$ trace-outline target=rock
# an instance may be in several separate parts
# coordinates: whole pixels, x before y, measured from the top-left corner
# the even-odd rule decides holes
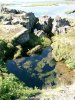
[[[0,23],[4,17],[5,16],[0,16]]]
[[[13,41],[15,38],[15,42],[18,44],[22,44],[21,45],[29,40],[29,33],[28,29],[27,29],[23,27],[21,30],[22,31],[20,31],[13,36],[12,39]]]
[[[57,16],[56,17],[53,22],[52,25],[53,23],[52,32],[53,33],[66,33],[69,26],[70,26],[69,22],[65,19],[61,19],[61,17]]]
[[[14,59],[21,57],[22,48],[19,44],[17,47],[16,45],[17,50],[14,55]]]
[[[2,24],[7,25],[11,23],[12,25],[16,25],[20,24],[24,26],[24,27],[28,29],[29,33],[30,32],[34,29],[34,26],[36,22],[36,18],[34,14],[34,13],[31,12],[27,13],[23,11],[16,10],[14,9],[2,8],[2,13],[3,13],[1,17],[0,16],[1,24],[4,23]]]
[[[15,40],[15,43],[18,44],[22,44],[28,41],[29,39],[29,34],[28,29],[25,28],[21,25],[0,25],[1,29],[0,27],[1,34],[0,32],[0,38],[5,40],[8,41],[13,42],[11,41]],[[10,28],[9,29],[9,27],[10,27]]]
[[[39,18],[39,22],[38,27],[42,26],[41,27],[41,31],[42,30],[46,33],[48,33],[46,34],[51,36],[52,24],[53,19],[51,17],[47,16],[42,16],[44,17]]]
[[[66,14],[70,14],[75,13],[75,10],[69,10],[65,11]]]
[[[36,18],[33,13],[25,13],[16,15],[15,16],[12,21],[12,24],[20,24],[24,26],[26,28],[31,32],[32,28],[33,29],[36,19]]]
[[[16,18],[15,18],[11,21],[12,25],[15,25],[19,24],[19,20]]]
[[[36,22],[36,18],[34,14],[34,13],[31,12],[27,13],[23,11],[16,10],[14,9],[2,8],[2,16],[0,16],[0,20],[1,26],[0,31],[1,29],[0,37],[8,41],[11,41],[15,39],[16,37],[16,41],[15,42],[19,44],[23,44],[23,43],[28,41],[29,39],[29,32],[33,32],[32,31],[34,28],[34,26]]]
[[[11,21],[5,21],[1,23],[4,25],[11,25]]]
[[[42,26],[38,21],[35,26],[35,29],[40,30],[42,29]]]
[[[34,29],[34,34],[39,37],[44,36],[47,34],[42,30],[40,30]]]
[[[40,45],[38,45],[36,46],[27,52],[28,55],[34,54],[37,50],[38,51],[43,47]]]
[[[14,17],[10,14],[9,14],[5,16],[4,17],[4,21],[11,21],[13,18]]]
[[[10,9],[6,8],[3,7],[2,9],[2,13],[7,14],[11,13],[18,14],[22,14],[24,11],[14,9]]]

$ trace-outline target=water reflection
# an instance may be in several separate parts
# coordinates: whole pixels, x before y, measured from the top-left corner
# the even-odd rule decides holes
[[[11,60],[7,61],[7,67],[9,71],[10,72],[14,74],[21,80],[25,82],[28,86],[32,86],[32,87],[36,86],[41,87],[45,85],[52,85],[52,83],[53,83],[57,84],[55,82],[56,78],[56,74],[55,69],[56,62],[53,60],[52,55],[51,53],[52,49],[53,48],[49,47],[47,48],[43,51],[41,55],[37,55],[28,57],[20,58],[22,59]]]

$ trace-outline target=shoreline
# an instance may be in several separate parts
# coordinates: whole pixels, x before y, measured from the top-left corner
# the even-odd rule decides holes
[[[16,3],[6,4],[3,3],[2,5],[6,6],[19,5],[23,6],[24,7],[31,7],[44,6],[54,6],[52,5],[58,6],[60,4],[75,4],[75,1],[62,1],[60,2],[42,2],[38,3],[40,2],[34,3],[25,3],[27,4],[23,3],[25,4],[20,3],[22,4],[18,3],[20,4]]]

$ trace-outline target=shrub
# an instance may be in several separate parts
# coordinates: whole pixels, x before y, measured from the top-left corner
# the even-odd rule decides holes
[[[3,59],[1,60],[5,59],[8,54],[9,57],[9,55],[12,51],[14,47],[12,44],[3,40],[0,40],[0,59]]]
[[[9,74],[5,74],[5,76],[1,77],[0,75],[0,99],[3,100],[14,100],[12,99],[17,100],[15,99],[24,100],[28,100],[29,97],[38,94],[36,93],[40,93],[40,92],[36,87],[35,89],[29,88],[26,86],[15,77],[15,76],[11,74],[7,75]]]
[[[49,38],[45,37],[38,37],[33,34],[30,34],[31,40],[30,38],[30,42],[29,40],[30,44],[32,44],[34,46],[38,45],[42,45],[42,46],[46,47],[51,45],[51,40]]]
[[[34,89],[32,88],[30,88],[23,83],[18,80],[13,74],[8,74],[8,71],[7,71],[5,63],[2,61],[0,61],[0,100],[17,100],[15,99],[24,100],[28,100],[28,98],[35,95],[40,93],[40,90],[35,87]]]
[[[61,34],[57,35],[52,38],[53,40],[53,41],[52,45],[51,45],[53,49],[52,54],[56,61],[59,61],[64,60],[68,67],[72,69],[73,68],[75,68],[75,59],[74,61],[75,57],[75,34],[73,33],[69,33],[71,34],[68,33],[66,34]]]

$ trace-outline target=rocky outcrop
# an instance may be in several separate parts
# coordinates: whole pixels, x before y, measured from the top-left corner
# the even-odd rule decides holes
[[[28,29],[25,28],[21,25],[0,25],[0,38],[5,40],[8,41],[13,42],[11,41],[15,40],[16,44],[21,44],[28,41],[29,39],[29,33]]]
[[[2,7],[1,9],[1,13],[6,14],[14,13],[15,14],[21,14],[25,11],[13,9],[10,9]]]
[[[35,17],[34,13],[31,12],[27,13],[26,12],[13,9],[2,8],[2,15],[0,15],[0,21],[1,27],[0,29],[1,33],[0,31],[0,37],[4,38],[6,40],[11,41],[15,39],[16,37],[16,42],[19,44],[21,44],[28,41],[29,39],[29,32],[31,32],[33,28],[36,21],[36,17]],[[4,26],[4,30],[3,28]]]
[[[51,36],[52,25],[52,21],[53,21],[51,17],[47,16],[43,16],[43,17],[38,18],[37,22],[35,26],[34,35],[35,33],[38,37],[47,35]]]
[[[66,14],[70,14],[75,13],[75,10],[69,10],[65,11]]]
[[[36,21],[36,17],[35,17],[34,13],[31,12],[27,13],[26,12],[13,9],[11,9],[3,8],[2,11],[2,16],[0,16],[0,20],[1,24],[7,25],[8,24],[13,25],[17,24],[15,25],[20,24],[22,25],[29,30],[30,33],[33,28]]]
[[[66,33],[69,26],[70,26],[69,21],[65,19],[61,19],[61,17],[57,16],[56,17],[53,22],[52,25],[53,23],[52,32],[53,33]]]
[[[52,29],[52,23],[53,19],[51,17],[47,16],[43,16],[42,18],[39,18],[39,22],[42,26],[42,29],[45,33],[50,34]]]

